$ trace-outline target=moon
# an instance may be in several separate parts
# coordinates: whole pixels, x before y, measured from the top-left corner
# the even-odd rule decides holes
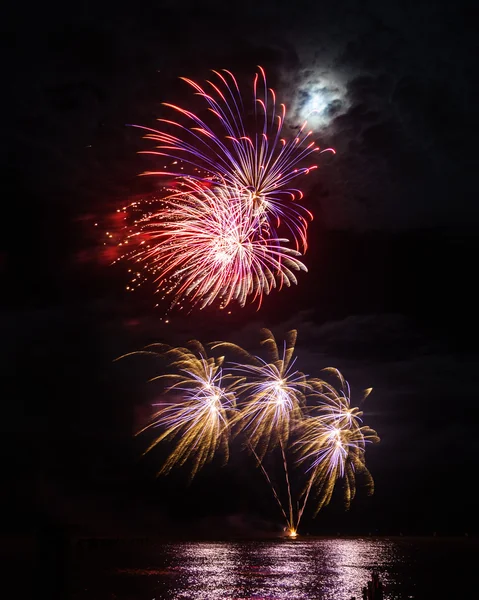
[[[292,101],[292,112],[294,121],[301,125],[306,120],[310,128],[314,130],[324,129],[330,125],[334,118],[348,110],[349,105],[346,86],[338,75],[331,73],[309,71],[302,74]]]

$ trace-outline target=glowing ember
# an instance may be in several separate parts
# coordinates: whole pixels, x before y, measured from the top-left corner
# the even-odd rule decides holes
[[[292,538],[296,538],[297,536],[298,535],[296,530],[292,529],[291,528],[288,532],[288,537]]]

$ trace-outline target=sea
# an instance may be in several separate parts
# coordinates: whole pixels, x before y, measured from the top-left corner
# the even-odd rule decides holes
[[[384,600],[428,599],[473,600],[479,597],[479,540],[469,538],[409,538],[404,537],[378,538],[367,537],[305,538],[294,539],[211,541],[153,542],[149,540],[84,540],[75,551],[70,572],[70,597],[76,600],[339,600],[362,600],[362,590],[375,571],[384,585]]]

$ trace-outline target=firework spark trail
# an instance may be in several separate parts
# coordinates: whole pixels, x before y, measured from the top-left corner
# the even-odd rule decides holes
[[[361,417],[362,413],[358,407],[351,407],[351,393],[349,384],[338,369],[333,367],[329,367],[322,370],[334,377],[338,380],[338,388],[321,379],[311,380],[311,384],[317,390],[317,394],[321,397],[322,403],[319,410],[324,416],[337,423],[339,427],[359,428],[362,421]],[[371,392],[373,388],[369,388],[364,391],[360,404],[362,404]]]
[[[292,514],[290,511],[290,517],[288,517],[274,485],[273,484],[265,467],[264,466],[262,461],[252,446],[248,444],[249,449],[256,459],[257,463],[260,467],[264,476],[271,488],[273,495],[276,500],[289,528],[293,530],[294,524],[292,518]]]
[[[280,439],[279,445],[280,445],[283,461],[283,465],[285,476],[287,493],[288,497],[289,513],[289,522],[288,526],[290,531],[297,531],[297,524],[295,527],[294,520],[294,516],[292,500],[292,494],[290,481],[287,460],[284,446]]]
[[[137,221],[128,239],[142,238],[138,248],[129,254],[130,259],[147,264],[156,281],[158,288],[171,295],[173,304],[181,302],[185,297],[202,308],[218,301],[223,309],[234,299],[243,307],[249,295],[260,305],[264,294],[269,294],[272,289],[297,283],[295,272],[308,270],[298,258],[300,253],[285,246],[286,239],[269,237],[259,224],[250,207],[241,202],[238,190],[223,188],[208,189],[194,182],[184,183],[183,189],[162,200],[162,210],[149,213]]]

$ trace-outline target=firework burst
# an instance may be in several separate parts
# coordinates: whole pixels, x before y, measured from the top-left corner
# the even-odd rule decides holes
[[[358,407],[350,407],[350,388],[348,383],[337,369],[329,368],[324,371],[334,374],[339,382],[338,389],[321,379],[310,382],[316,389],[318,403],[302,421],[298,430],[298,438],[294,445],[299,454],[298,464],[306,464],[310,477],[304,496],[303,511],[311,489],[314,488],[318,501],[316,505],[315,514],[330,501],[336,484],[339,479],[343,480],[344,500],[347,509],[355,495],[357,475],[361,475],[369,494],[373,494],[374,482],[365,464],[366,443],[380,442],[376,432],[367,426],[362,425],[362,413]],[[362,401],[370,394],[371,387],[365,391]]]
[[[229,421],[228,413],[234,411],[236,400],[234,390],[239,378],[223,373],[223,358],[208,357],[204,347],[199,342],[193,341],[190,348],[170,348],[157,344],[150,346],[146,353],[160,355],[169,362],[168,373],[153,377],[151,381],[161,380],[168,383],[165,392],[165,400],[156,405],[158,409],[153,415],[149,424],[138,432],[139,435],[151,429],[159,428],[161,432],[146,449],[145,455],[163,441],[173,442],[173,449],[157,474],[167,474],[174,468],[189,463],[191,478],[218,452],[222,453],[224,460],[228,459]]]
[[[244,306],[249,296],[260,305],[264,295],[270,293],[272,289],[297,283],[296,272],[308,270],[299,259],[300,253],[286,246],[288,239],[271,237],[268,227],[262,226],[251,207],[241,202],[240,190],[222,187],[206,188],[193,181],[187,181],[181,187],[181,191],[173,193],[163,199],[158,210],[148,212],[135,222],[127,238],[135,248],[129,255],[130,259],[146,266],[158,289],[172,298],[172,304],[180,303],[187,298],[192,305],[199,304],[201,309],[216,302],[223,308],[233,300]]]
[[[267,360],[250,354],[238,346],[223,342],[215,345],[238,352],[242,359],[242,363],[234,363],[232,369],[244,376],[244,381],[238,387],[238,396],[244,400],[239,402],[239,410],[237,418],[239,430],[246,435],[250,446],[262,457],[269,450],[280,444],[283,448],[287,445],[291,431],[302,416],[302,410],[310,387],[304,374],[294,368],[296,360],[294,354],[297,331],[289,331],[281,349],[270,330],[262,329],[263,338],[261,342],[268,356]]]

